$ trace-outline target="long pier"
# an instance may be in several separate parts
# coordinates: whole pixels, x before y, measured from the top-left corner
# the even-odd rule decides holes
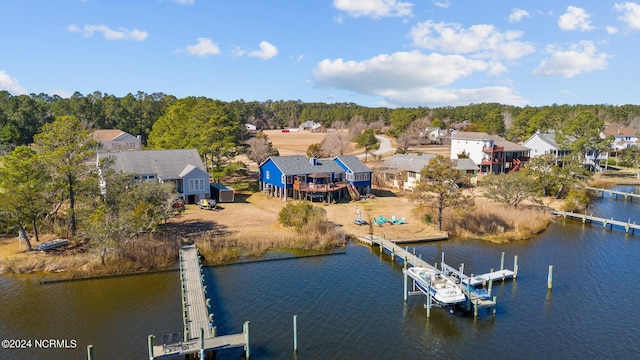
[[[627,200],[633,201],[634,198],[640,200],[640,194],[632,193],[625,192],[607,189],[592,187],[584,187],[587,189],[596,191],[597,196],[598,195],[602,195],[603,198],[605,193],[609,193],[609,198],[615,197],[617,200],[618,196],[622,196],[625,200],[629,199]]]
[[[250,355],[249,346],[249,321],[244,323],[242,333],[220,336],[216,336],[216,329],[213,325],[213,314],[209,312],[211,300],[206,297],[206,287],[203,282],[204,278],[199,254],[195,245],[186,245],[180,249],[180,273],[183,322],[183,334],[176,333],[164,335],[161,343],[157,344],[153,335],[149,335],[148,340],[149,357],[151,360],[178,355],[199,354],[200,359],[204,359],[207,351],[211,351],[234,347],[243,347],[248,360]]]
[[[458,286],[464,291],[467,296],[466,308],[469,312],[473,306],[474,317],[477,317],[478,309],[483,308],[492,308],[495,315],[497,301],[496,297],[491,298],[492,281],[500,279],[514,279],[517,275],[517,255],[514,259],[514,271],[504,269],[504,254],[503,252],[500,271],[492,271],[489,273],[470,277],[463,274],[463,264],[459,270],[447,265],[444,261],[444,254],[441,263],[441,272],[448,277],[455,276],[459,279]],[[430,316],[430,309],[432,306],[431,295],[421,290],[417,292],[415,284],[413,291],[409,291],[408,286],[408,276],[406,272],[408,267],[422,267],[438,271],[437,266],[431,265],[415,254],[415,247],[413,253],[409,253],[408,248],[403,248],[391,241],[375,236],[364,236],[358,238],[359,241],[370,246],[379,246],[381,254],[386,252],[390,254],[392,261],[401,261],[404,266],[403,272],[404,276],[404,302],[408,300],[408,295],[414,295],[425,294],[427,297],[427,316]],[[481,294],[470,289],[473,287],[482,284],[483,286],[488,283],[489,288],[487,294]]]
[[[568,218],[580,220],[584,223],[601,223],[603,228],[607,228],[609,226],[612,230],[614,225],[625,229],[626,234],[630,231],[635,234],[635,230],[640,230],[640,224],[636,224],[635,222],[631,223],[630,219],[626,222],[617,220],[604,218],[591,215],[560,211],[554,210],[553,214],[557,216],[561,216],[565,219]]]

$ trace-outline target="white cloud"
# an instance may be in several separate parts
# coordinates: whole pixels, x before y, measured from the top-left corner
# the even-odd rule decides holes
[[[623,22],[632,29],[640,29],[640,5],[636,3],[629,2],[618,4],[617,2],[614,6],[615,11],[623,13],[619,18]]]
[[[57,95],[61,97],[62,98],[69,98],[74,94],[72,93],[64,90],[58,89],[54,89],[49,92],[51,96],[56,95]]]
[[[606,30],[608,34],[614,34],[618,33],[618,29],[614,26],[606,26]]]
[[[585,31],[592,30],[593,28],[590,23],[590,15],[586,13],[585,9],[571,6],[567,6],[567,12],[559,17],[558,25],[563,31],[578,30]]]
[[[448,8],[450,5],[450,0],[442,0],[440,1],[436,1],[434,2],[435,6],[442,8]]]
[[[408,2],[404,2],[397,0],[333,0],[333,4],[335,8],[353,17],[371,17],[375,19],[386,17],[403,17],[412,15],[412,8],[415,4]]]
[[[123,28],[116,30],[111,29],[105,25],[101,24],[97,25],[87,25],[80,27],[74,24],[69,24],[67,28],[69,32],[78,32],[83,34],[83,36],[92,37],[96,33],[102,33],[106,40],[125,40],[142,41],[148,37],[148,33],[137,29],[130,30]]]
[[[528,11],[521,9],[516,8],[512,10],[511,14],[509,15],[508,20],[510,23],[519,22],[524,18],[526,17],[530,17],[530,15]]]
[[[195,2],[195,0],[172,0],[176,3],[183,5],[187,5],[194,4]]]
[[[384,97],[387,102],[404,106],[467,104],[471,102],[493,101],[514,104],[522,104],[527,103],[518,96],[511,94],[512,90],[505,87],[492,87],[477,89],[444,89],[457,80],[482,71],[489,75],[503,71],[501,65],[470,59],[460,55],[443,55],[434,53],[426,55],[418,51],[411,52],[399,52],[389,55],[381,55],[362,61],[346,61],[342,59],[331,60],[326,59],[318,63],[313,73],[317,84],[322,87],[340,89],[364,94]]]
[[[503,86],[493,86],[473,89],[448,89],[426,88],[420,89],[416,91],[391,93],[384,95],[387,101],[400,106],[405,106],[409,107],[422,106],[440,107],[445,106],[458,106],[467,105],[473,103],[498,103],[517,106],[525,106],[530,103],[517,94],[512,88]]]
[[[216,55],[220,53],[219,47],[208,38],[197,38],[197,43],[193,45],[186,46],[186,50],[189,54],[197,56],[204,57],[210,55]]]
[[[258,50],[253,51],[249,52],[248,56],[255,57],[259,58],[263,60],[267,60],[277,55],[278,51],[277,47],[266,41],[262,41],[259,45],[260,49]]]
[[[513,60],[533,52],[535,48],[529,44],[518,40],[524,33],[517,31],[500,32],[492,25],[481,24],[472,26],[466,29],[459,24],[453,23],[435,23],[431,21],[426,21],[413,27],[410,33],[414,46],[434,50],[438,50],[450,53],[467,54],[474,54],[480,57],[502,58]]]
[[[549,59],[541,61],[540,65],[532,72],[532,76],[560,76],[564,78],[570,78],[582,73],[608,69],[608,60],[611,56],[605,53],[598,53],[595,44],[591,41],[582,41],[578,44],[571,45],[568,50],[563,50],[556,46],[551,46],[546,50],[552,55]]]
[[[0,90],[5,90],[14,95],[22,95],[27,94],[27,90],[19,85],[19,83],[17,79],[10,76],[4,70],[0,70]]]

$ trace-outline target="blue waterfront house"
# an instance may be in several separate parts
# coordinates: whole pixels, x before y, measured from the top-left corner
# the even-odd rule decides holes
[[[340,200],[349,197],[353,199],[370,193],[372,171],[355,156],[342,156],[326,159],[308,158],[302,155],[293,156],[272,156],[259,165],[259,182],[260,188],[265,194],[285,200],[289,198],[296,199],[304,199],[330,202],[334,200]]]

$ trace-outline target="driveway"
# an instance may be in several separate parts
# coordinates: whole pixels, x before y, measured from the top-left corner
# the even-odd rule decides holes
[[[396,149],[392,147],[391,141],[388,137],[379,135],[375,135],[375,137],[379,140],[380,144],[380,145],[379,149],[373,152],[373,155],[383,155],[390,152],[395,152]]]

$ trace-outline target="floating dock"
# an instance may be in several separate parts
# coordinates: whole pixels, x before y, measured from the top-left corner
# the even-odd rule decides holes
[[[468,276],[464,275],[464,263],[459,270],[447,265],[444,261],[444,254],[442,255],[441,268],[439,272],[455,281],[466,294],[467,300],[465,306],[467,311],[471,311],[473,307],[474,317],[477,317],[479,308],[485,308],[492,309],[495,315],[497,299],[495,296],[491,298],[492,282],[498,280],[515,279],[517,275],[517,256],[514,257],[514,271],[504,269],[504,253],[503,251],[500,269],[499,271],[492,271],[485,274]],[[403,273],[404,275],[404,301],[408,300],[408,295],[418,295],[423,294],[427,296],[427,316],[430,317],[430,308],[436,305],[427,291],[413,284],[413,289],[409,291],[408,282],[408,276],[405,271],[409,267],[422,267],[438,271],[437,266],[431,265],[415,254],[415,247],[413,253],[408,252],[408,248],[404,249],[393,242],[376,236],[358,237],[359,241],[371,246],[379,246],[381,254],[386,252],[390,254],[392,261],[401,261],[404,265]],[[478,285],[488,286],[488,291],[478,292],[473,288]]]
[[[206,296],[206,287],[203,283],[204,277],[199,255],[195,245],[186,245],[180,249],[180,278],[182,292],[181,296],[183,313],[183,334],[176,333],[164,335],[160,344],[156,344],[154,335],[149,335],[148,340],[149,356],[151,360],[180,355],[198,354],[203,360],[207,351],[211,351],[234,347],[243,347],[247,360],[249,356],[249,321],[244,323],[242,333],[222,336],[216,336],[216,329],[213,325],[213,314],[209,313],[210,301]]]

